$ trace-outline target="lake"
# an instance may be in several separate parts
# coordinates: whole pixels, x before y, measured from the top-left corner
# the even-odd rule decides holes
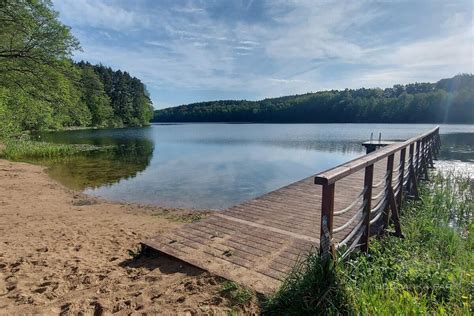
[[[382,132],[382,139],[404,140],[433,128],[435,125],[425,124],[229,124],[159,124],[144,128],[85,130],[42,133],[38,137],[46,142],[92,144],[106,148],[63,159],[45,160],[38,162],[47,166],[51,176],[70,188],[83,191],[87,194],[117,201],[135,202],[173,207],[180,207],[204,209],[221,209],[258,196],[365,154],[361,143],[369,139],[372,132],[375,140]],[[441,125],[442,148],[439,160],[454,162],[463,168],[474,168],[474,125]]]

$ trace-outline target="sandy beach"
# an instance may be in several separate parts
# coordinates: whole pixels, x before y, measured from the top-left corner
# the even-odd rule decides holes
[[[151,254],[134,258],[131,254],[138,252],[140,242],[149,237],[178,227],[197,214],[187,210],[169,210],[159,207],[133,204],[113,203],[94,198],[69,190],[49,177],[42,166],[0,160],[0,314],[90,315],[113,314],[134,314],[227,315],[231,310],[241,314],[257,313],[259,308],[255,298],[244,306],[233,306],[229,300],[219,294],[223,280],[197,268],[160,254]]]

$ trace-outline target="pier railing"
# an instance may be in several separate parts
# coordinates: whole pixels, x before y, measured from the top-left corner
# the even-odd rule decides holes
[[[428,180],[428,168],[433,167],[433,161],[438,153],[440,147],[439,126],[429,131],[405,141],[393,144],[324,172],[315,177],[315,183],[322,186],[322,205],[320,240],[320,252],[323,257],[331,255],[335,259],[337,252],[342,259],[356,249],[367,252],[369,248],[369,238],[371,234],[385,231],[393,221],[396,236],[403,237],[399,220],[399,212],[402,201],[406,196],[418,199],[418,180]],[[337,188],[337,182],[364,169],[363,184],[359,193],[350,204],[341,209],[335,210],[335,195]],[[375,163],[386,163],[385,173],[379,182],[374,184],[374,167]],[[335,228],[335,218],[342,216],[349,219]],[[345,233],[340,240],[335,240],[334,235]],[[394,167],[396,157],[398,162]],[[354,214],[349,218],[347,214]],[[378,193],[373,192],[378,189]]]

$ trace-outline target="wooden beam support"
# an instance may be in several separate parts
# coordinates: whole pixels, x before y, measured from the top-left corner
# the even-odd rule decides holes
[[[361,240],[362,244],[361,247],[361,251],[368,252],[369,247],[370,227],[370,219],[371,201],[372,197],[373,175],[374,165],[370,165],[365,168],[364,185],[365,192],[363,197],[364,209],[363,213],[364,219],[364,224],[365,230]]]
[[[429,181],[428,168],[427,148],[425,140],[423,140],[422,143],[422,159],[421,158],[422,164],[422,168],[421,172],[423,173],[423,180],[428,181]]]
[[[433,152],[434,152],[433,148],[434,144],[432,139],[430,138],[429,142],[428,143],[428,154],[429,164],[429,168],[434,168],[433,157]]]
[[[394,154],[393,154],[388,157],[387,161],[386,174],[387,178],[386,181],[385,194],[384,198],[387,198],[388,190],[389,187],[392,187],[393,166],[394,162]],[[384,212],[383,217],[383,228],[385,229],[389,226],[390,214],[390,209],[389,205],[386,205],[383,211]]]
[[[433,159],[435,160],[439,159],[437,157],[439,152],[437,136],[435,135],[433,138]]]
[[[414,145],[413,143],[409,145],[409,158],[408,167],[407,165],[409,172],[409,179],[407,183],[406,191],[410,193],[411,195],[412,191],[412,184],[410,179],[411,175],[411,168],[413,167],[414,163],[415,156],[414,155]]]
[[[400,160],[399,175],[398,179],[399,183],[399,191],[396,198],[397,200],[397,204],[399,208],[401,207],[403,195],[404,188],[403,186],[405,169],[406,149],[407,148],[403,148],[400,153]]]
[[[393,188],[392,186],[389,186],[388,190],[388,194],[389,204],[392,212],[392,216],[391,217],[393,221],[395,228],[395,236],[403,238],[403,234],[402,234],[400,222],[399,217],[399,209],[397,205],[394,193]]]
[[[417,177],[420,171],[420,158],[421,144],[421,140],[418,140],[416,143],[416,160],[414,166],[415,172]]]
[[[328,259],[329,257],[336,258],[336,256],[332,238],[333,238],[333,221],[334,207],[335,183],[322,186],[322,201],[321,208],[322,212],[321,217],[320,242],[320,254],[323,259]]]
[[[419,199],[419,193],[418,189],[416,173],[414,169],[413,165],[410,165],[410,175],[411,189],[412,189],[411,193],[414,199],[417,200]]]

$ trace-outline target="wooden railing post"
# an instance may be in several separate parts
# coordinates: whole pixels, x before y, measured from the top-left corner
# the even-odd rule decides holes
[[[433,135],[431,135],[429,136],[428,145],[428,154],[429,164],[429,168],[434,168],[433,158],[434,152],[434,140]]]
[[[335,252],[334,247],[332,242],[333,232],[333,224],[334,204],[335,184],[333,183],[331,184],[323,184],[322,189],[322,205],[320,237],[320,254],[323,259],[327,259],[330,255],[335,260]]]
[[[409,187],[409,191],[412,196],[416,199],[418,199],[419,198],[417,184],[417,175],[415,167],[415,163],[414,159],[416,159],[415,155],[414,154],[414,143],[412,143],[409,150],[410,156],[409,175],[409,183],[408,181]]]
[[[384,198],[388,198],[389,187],[393,186],[392,185],[393,166],[394,162],[394,154],[391,154],[387,159],[386,175],[387,179],[386,180],[386,184]],[[389,224],[390,214],[390,208],[388,204],[388,202],[383,211],[384,212],[383,219],[383,223],[384,227],[382,228],[386,229],[387,228]]]
[[[419,175],[421,180],[421,177],[424,173],[424,169],[425,165],[424,162],[425,152],[424,139],[422,139],[420,140],[421,144],[420,159]]]
[[[365,229],[363,234],[362,239],[361,251],[368,252],[369,247],[370,227],[370,220],[371,202],[372,196],[373,176],[374,164],[365,167],[364,186],[365,191],[363,199],[364,207],[364,213],[363,211]]]
[[[416,143],[416,159],[414,167],[415,169],[417,178],[420,171],[420,156],[421,146],[421,142],[419,139]]]
[[[410,193],[411,195],[412,191],[412,185],[410,179],[411,175],[410,173],[412,169],[414,161],[414,145],[413,143],[409,145],[409,161],[407,166],[409,173],[408,177],[409,181],[407,183],[406,191]]]
[[[403,188],[404,179],[405,167],[406,151],[406,147],[401,150],[400,155],[400,160],[399,175],[398,179],[399,183],[399,187],[397,195],[397,204],[400,209],[401,206],[403,193],[404,187]]]
[[[420,141],[420,146],[419,159],[418,176],[420,180],[422,179],[424,172],[424,142],[422,138]]]
[[[420,141],[422,142],[421,163],[421,170],[420,170],[423,177],[423,180],[427,181],[429,180],[428,171],[428,150],[426,138],[424,138]]]
[[[436,132],[436,154],[438,155],[441,148],[441,140],[439,132],[439,127]]]
[[[400,221],[399,216],[399,207],[397,206],[393,188],[394,187],[390,186],[388,188],[388,196],[387,196],[390,208],[392,211],[392,215],[391,217],[395,227],[395,235],[398,237],[402,237],[403,239],[403,234],[402,234]]]

